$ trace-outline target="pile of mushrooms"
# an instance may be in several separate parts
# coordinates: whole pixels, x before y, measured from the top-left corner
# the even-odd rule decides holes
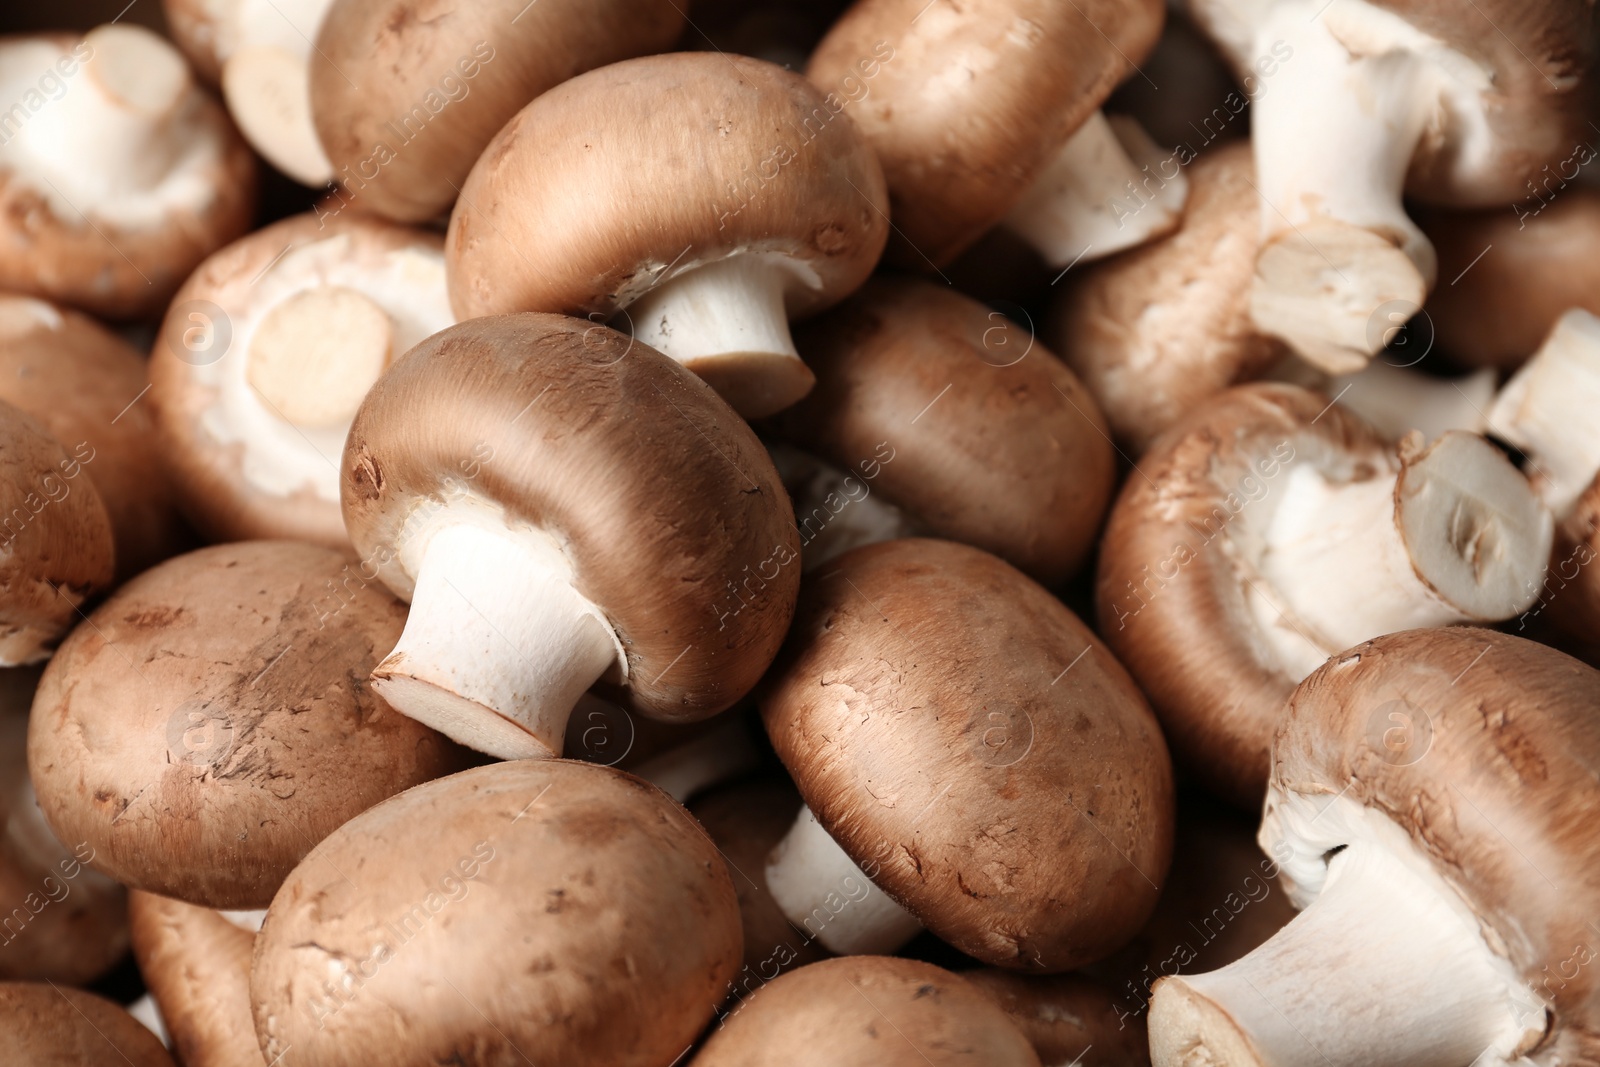
[[[583,0],[73,0],[0,9],[0,1067],[436,1067],[1561,1067],[1600,1056],[1600,327],[1599,30],[1591,0]]]

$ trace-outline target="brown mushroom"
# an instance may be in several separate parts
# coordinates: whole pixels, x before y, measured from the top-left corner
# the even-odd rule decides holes
[[[15,103],[0,138],[0,288],[50,299],[113,318],[139,317],[158,311],[202,257],[246,230],[254,204],[256,179],[254,159],[219,107],[194,82],[184,58],[167,42],[144,28],[118,23],[101,26],[77,40],[65,35],[14,37],[0,42],[0,92]]]
[[[365,568],[413,605],[403,636],[372,674],[375,687],[395,707],[469,746],[507,759],[559,755],[569,716],[579,697],[598,681],[607,696],[647,717],[688,723],[731,707],[754,685],[780,646],[799,585],[798,538],[779,479],[753,433],[705,384],[668,358],[605,327],[552,315],[524,314],[473,320],[436,334],[399,360],[367,396],[350,431],[343,463],[343,505],[347,527]]]
[[[808,804],[767,863],[766,885],[789,919],[836,953],[892,951],[922,927],[984,963],[1034,972],[1060,972],[1106,956],[1134,935],[1150,914],[1171,855],[1172,783],[1166,748],[1145,699],[1096,637],[1062,603],[1005,563],[972,547],[912,538],[855,549],[809,578],[784,657],[764,684],[761,708],[770,739]]]
[[[1097,406],[1077,378],[1018,323],[946,288],[918,280],[882,278],[872,281],[846,303],[796,331],[797,345],[819,381],[809,396],[771,422],[776,436],[851,474],[839,486],[851,502],[878,492],[921,532],[982,547],[1050,586],[1073,575],[1088,555],[1115,486],[1115,455]],[[825,500],[796,508],[803,546],[808,546],[838,514]]]
[[[215,910],[136,890],[130,894],[128,911],[134,951],[141,974],[157,1006],[177,1057],[185,1067],[265,1067],[252,1022],[249,981],[255,932]]]
[[[344,601],[327,593],[345,560],[331,549],[286,542],[251,542],[206,548],[168,561],[124,585],[73,633],[45,670],[30,723],[29,764],[44,815],[61,840],[89,844],[94,868],[130,886],[213,907],[263,907],[289,871],[329,831],[386,796],[462,766],[463,754],[441,737],[389,708],[363,679],[401,629],[405,608],[379,588],[364,586]]]
[[[191,519],[213,540],[292,537],[343,549],[349,546],[339,503],[339,463],[349,426],[363,397],[391,361],[419,342],[454,322],[445,285],[442,243],[438,236],[351,213],[331,218],[299,215],[258,231],[211,256],[187,282],[170,308],[151,360],[152,397],[164,456]]]
[[[410,790],[350,821],[313,850],[274,899],[257,942],[251,984],[257,1034],[268,1063],[286,1055],[306,1067],[358,1063],[380,1048],[387,1064],[420,1065],[460,1060],[467,1063],[614,1064],[623,1067],[667,1067],[682,1057],[706,1022],[740,958],[740,926],[733,886],[713,845],[686,811],[652,786],[611,768],[563,760],[521,761],[477,768]]]
[[[339,202],[405,222],[423,222],[443,215],[455,200],[472,167],[496,133],[530,100],[585,70],[670,47],[684,24],[683,5],[675,0],[593,0],[580,4],[530,4],[525,0],[485,0],[444,10],[413,0],[333,0],[322,23],[309,71],[312,120],[340,185]]]
[[[162,0],[162,9],[169,32],[174,42],[185,55],[194,71],[208,86],[216,87],[221,83],[221,61],[218,51],[219,26],[224,13],[233,6],[235,0]]]
[[[1414,630],[1380,637],[1334,657],[1295,689],[1274,742],[1272,776],[1258,840],[1269,853],[1285,855],[1281,873],[1301,914],[1255,951],[1220,971],[1165,979],[1156,985],[1149,1024],[1156,1067],[1393,1064],[1579,1063],[1596,1056],[1595,913],[1600,904],[1600,792],[1594,788],[1594,768],[1600,764],[1600,673],[1556,651],[1509,635],[1468,628]]]
[[[1040,1058],[998,1005],[961,977],[925,962],[874,956],[857,956],[811,964],[767,983],[722,1022],[692,1061],[692,1067],[977,1067],[1038,1067]]]
[[[961,977],[996,1002],[1032,1045],[1045,1067],[1136,1067],[1149,1063],[1148,1044],[1142,1023],[1122,1018],[1111,994],[1103,985],[1083,975],[1025,976],[992,968],[961,972]]]
[[[1509,618],[1530,605],[1542,580],[1554,530],[1550,513],[1503,453],[1479,436],[1451,431],[1425,447],[1418,433],[1396,447],[1336,403],[1299,387],[1264,383],[1236,387],[1213,398],[1157,440],[1111,510],[1099,565],[1097,604],[1101,632],[1151,699],[1175,753],[1207,787],[1248,807],[1258,804],[1267,773],[1267,749],[1281,708],[1293,686],[1332,654],[1371,636],[1406,628]]]
[[[100,996],[52,983],[0,982],[0,1018],[6,1021],[0,1028],[0,1062],[31,1067],[81,1067],[86,1064],[125,1064],[129,1067],[173,1067],[171,1056],[152,1033],[121,1008]]]
[[[863,283],[877,261],[888,233],[887,199],[878,162],[852,123],[805,79],[771,64],[738,56],[681,53],[620,62],[573,78],[533,101],[499,132],[469,176],[451,220],[447,246],[452,301],[461,318],[527,310],[623,318],[637,339],[690,366],[747,418],[769,415],[805,395],[813,378],[796,353],[787,322],[836,304]]]

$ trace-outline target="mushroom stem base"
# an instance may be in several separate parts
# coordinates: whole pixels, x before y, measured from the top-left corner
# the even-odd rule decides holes
[[[581,695],[619,661],[618,644],[600,610],[574,590],[572,573],[558,549],[536,532],[520,534],[460,523],[442,528],[429,539],[422,555],[410,614],[398,644],[372,673],[373,688],[396,709],[466,746],[503,759],[552,758],[562,753],[567,720]]]
[[[787,918],[798,929],[837,955],[892,954],[924,928],[918,919],[883,892],[822,827],[808,807],[803,807],[791,829],[772,851],[765,870],[768,890]]]

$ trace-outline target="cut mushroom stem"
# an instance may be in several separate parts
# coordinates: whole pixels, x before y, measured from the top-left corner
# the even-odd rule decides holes
[[[1566,515],[1600,469],[1600,424],[1593,413],[1600,408],[1600,317],[1576,308],[1561,316],[1537,354],[1506,383],[1488,417],[1493,431],[1529,456],[1528,470],[1538,492],[1557,516]]]
[[[791,829],[772,851],[765,870],[767,889],[791,923],[837,955],[872,955],[893,953],[924,928],[917,918],[881,890],[824,829],[808,807],[803,807]]]
[[[759,768],[761,755],[741,714],[729,713],[715,728],[633,767],[632,773],[652,783],[682,804],[714,785],[728,781]]]
[[[1524,610],[1537,596],[1553,538],[1553,520],[1528,483],[1499,450],[1479,436],[1456,431],[1423,448],[1419,433],[1402,442],[1397,471],[1349,481],[1331,481],[1314,463],[1293,466],[1266,530],[1260,566],[1266,583],[1249,582],[1250,600],[1262,629],[1284,661],[1302,678],[1332,653],[1384,633],[1472,620],[1501,620]],[[1261,592],[1263,584],[1277,591],[1274,599]]]
[[[239,0],[233,14],[235,45],[222,64],[222,89],[229,110],[244,135],[267,160],[295,180],[310,186],[327,185],[336,172],[321,144],[312,119],[309,62],[318,30],[333,0]]]
[[[394,708],[463,744],[502,759],[553,758],[561,754],[568,717],[585,691],[622,660],[619,644],[603,613],[573,588],[573,571],[558,547],[538,531],[497,530],[469,523],[450,523],[426,539],[418,566],[407,566],[417,577],[411,611],[398,644],[371,674],[375,688]]]
[[[1406,213],[1401,199],[1412,156],[1440,99],[1437,68],[1415,51],[1393,47],[1355,58],[1310,1],[1286,0],[1277,4],[1256,37],[1258,59],[1269,61],[1268,46],[1292,45],[1294,60],[1283,67],[1282,82],[1255,102],[1253,123],[1263,237],[1251,297],[1252,317],[1261,331],[1284,339],[1307,359],[1334,374],[1356,371],[1384,344],[1385,331],[1372,326],[1373,313],[1388,303],[1402,302],[1414,310],[1423,304],[1437,267],[1432,246]],[[1398,19],[1379,11],[1372,18]]]
[[[745,252],[693,268],[653,288],[625,310],[635,338],[679,361],[712,386],[739,414],[751,419],[773,414],[806,395],[815,379],[798,355],[789,330],[785,293],[800,282],[802,268],[787,256]]]
[[[1178,224],[1187,194],[1187,182],[1173,153],[1158,146],[1135,119],[1096,112],[1068,140],[1006,217],[1005,225],[1056,267],[1102,258],[1172,231]]]
[[[288,421],[304,427],[322,428],[349,424],[365,395],[390,361],[394,344],[394,324],[389,315],[370,298],[352,289],[331,286],[305,290],[275,306],[262,321],[250,343],[248,377],[251,385],[266,403]]]
[[[1355,814],[1346,823],[1351,832],[1327,860],[1321,891],[1304,911],[1256,951],[1215,972],[1162,979],[1155,987],[1149,1024],[1154,1067],[1197,1067],[1214,1064],[1250,1067],[1339,1067],[1386,1063],[1426,1067],[1452,1067],[1475,1062],[1511,1062],[1545,1027],[1545,1010],[1508,962],[1493,954],[1465,902],[1439,877],[1396,825]],[[1362,810],[1350,800],[1338,800],[1308,815],[1319,837],[1340,823],[1344,809]]]

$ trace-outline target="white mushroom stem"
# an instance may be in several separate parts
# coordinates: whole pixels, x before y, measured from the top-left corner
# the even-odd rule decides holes
[[[575,591],[573,571],[560,550],[542,533],[455,521],[427,536],[418,564],[407,561],[407,570],[417,576],[410,614],[398,644],[371,674],[374,687],[397,710],[472,748],[503,759],[552,758],[561,755],[567,721],[581,694],[621,661],[616,636],[598,608]]]
[[[789,921],[799,930],[835,954],[892,954],[924,928],[913,915],[883,892],[822,827],[808,807],[803,807],[791,829],[772,851],[765,869],[767,888]]]
[[[251,386],[278,415],[297,425],[314,428],[347,425],[391,358],[395,332],[393,320],[377,303],[354,289],[326,286],[302,291],[271,308],[250,340],[247,375]]]
[[[1486,430],[1488,414],[1495,395],[1496,373],[1490,368],[1459,378],[1440,378],[1397,366],[1379,358],[1357,373],[1333,378],[1324,390],[1392,440],[1398,440],[1413,430],[1419,430],[1426,440],[1434,440],[1450,429],[1478,433]]]
[[[1047,262],[1057,267],[1102,258],[1169,232],[1178,224],[1187,195],[1187,180],[1174,152],[1157,146],[1135,119],[1096,112],[1067,141],[1006,217],[1004,225],[1036,249]]]
[[[1341,799],[1312,827],[1321,837],[1341,825],[1340,809],[1358,809],[1330,858],[1309,858],[1325,870],[1320,891],[1301,914],[1255,951],[1219,971],[1162,979],[1155,987],[1149,1026],[1154,1067],[1365,1067],[1376,1064],[1441,1067],[1515,1062],[1545,1028],[1544,1006],[1509,963],[1491,950],[1472,911],[1393,822]]]
[[[767,443],[767,449],[784,484],[790,493],[802,547],[802,570],[809,572],[852,548],[919,534],[920,527],[909,515],[871,491],[871,479],[839,469],[799,449],[780,443]]]
[[[334,169],[321,145],[311,115],[309,63],[318,31],[332,0],[243,0],[235,11],[231,52],[223,59],[222,88],[229,109],[245,138],[271,163],[297,181],[310,186],[323,186],[333,179]]]
[[[1600,471],[1600,353],[1600,318],[1586,311],[1574,309],[1560,318],[1536,355],[1508,381],[1489,414],[1490,430],[1528,455],[1527,469],[1540,495],[1558,516],[1564,516]]]
[[[1447,82],[1439,67],[1453,58],[1394,14],[1355,0],[1322,12],[1323,0],[1277,0],[1256,33],[1253,60],[1270,61],[1273,47],[1294,49],[1271,88],[1256,100],[1252,122],[1263,237],[1252,294],[1252,318],[1262,331],[1282,338],[1306,358],[1331,373],[1356,371],[1384,344],[1387,324],[1373,322],[1375,311],[1396,301],[1414,310],[1422,305],[1436,275],[1436,257],[1430,243],[1405,212],[1402,196],[1411,159],[1428,124],[1440,113]]]
[[[1285,667],[1297,679],[1305,677],[1331,654],[1376,636],[1404,629],[1507,619],[1528,607],[1539,593],[1553,538],[1553,519],[1523,477],[1499,450],[1477,435],[1451,431],[1424,450],[1416,435],[1401,444],[1398,469],[1357,480],[1330,479],[1316,462],[1301,462],[1290,468],[1261,536],[1257,573],[1245,592],[1261,630]]]
[[[789,290],[815,281],[792,257],[749,251],[691,268],[650,289],[619,314],[617,325],[631,328],[633,337],[680,362],[704,379],[742,415],[752,419],[775,413],[806,395],[815,379],[798,356],[789,330],[786,303]]]
[[[653,783],[682,805],[704,790],[755,770],[760,764],[760,753],[742,716],[735,713],[724,716],[716,727],[686,742],[646,760],[631,770],[635,775]]]

